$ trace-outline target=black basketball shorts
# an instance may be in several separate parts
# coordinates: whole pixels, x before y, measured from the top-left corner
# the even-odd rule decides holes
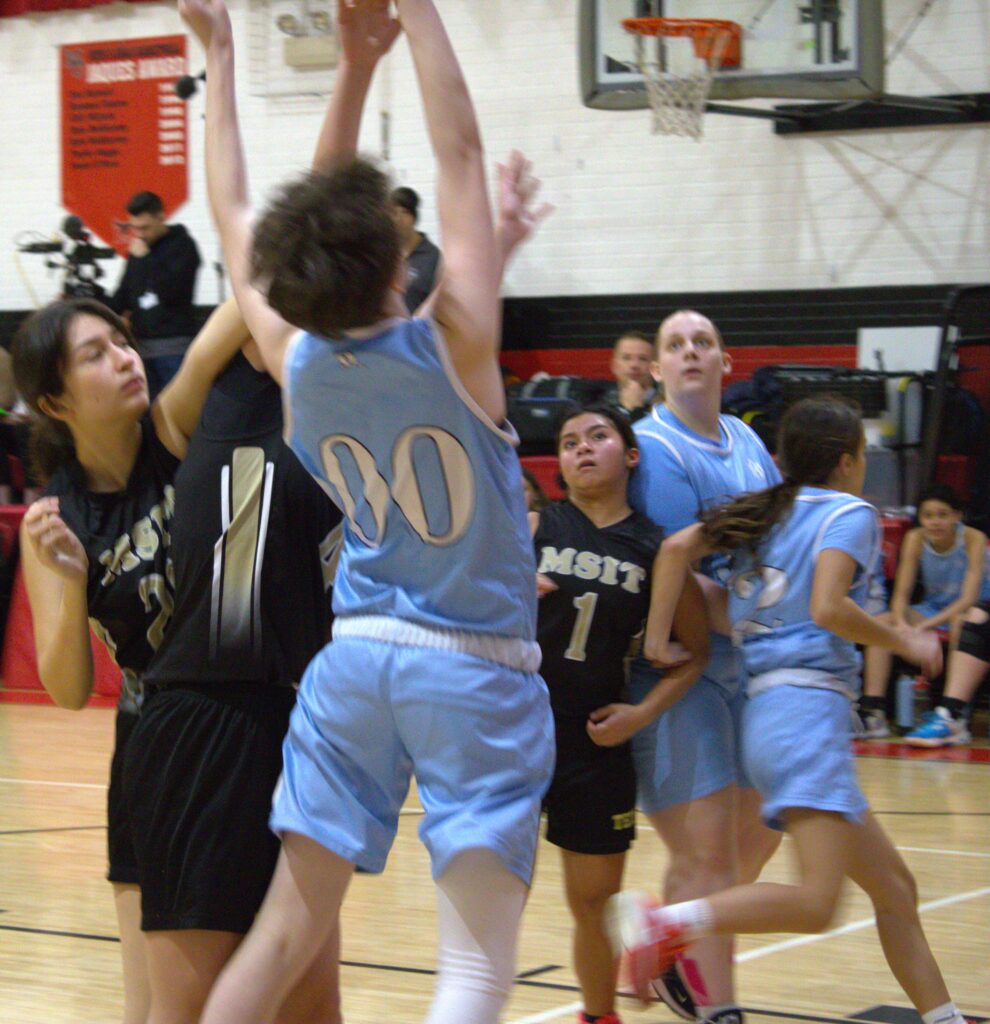
[[[984,623],[976,623],[964,621],[961,629],[958,650],[984,662],[990,662],[990,617]],[[979,602],[974,608],[990,615],[990,602]]]
[[[282,770],[282,745],[295,695],[289,687],[205,687],[175,688],[149,693],[129,746],[126,767],[127,802],[133,824],[142,900],[142,928],[147,931],[201,929],[247,933],[269,885],[279,851],[279,843],[268,827],[272,795]]]
[[[546,837],[549,842],[571,852],[589,854],[607,854],[627,851],[635,836],[636,782],[630,743],[610,748],[596,746],[587,735],[585,719],[556,718],[557,757],[554,776],[543,803],[547,819]]]
[[[113,883],[136,884],[140,880],[133,840],[132,827],[126,803],[123,775],[126,755],[129,739],[138,721],[138,713],[118,710],[115,721],[115,746],[111,763],[107,802],[108,880]]]

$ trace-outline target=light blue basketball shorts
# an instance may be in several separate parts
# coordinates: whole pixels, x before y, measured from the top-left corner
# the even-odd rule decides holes
[[[859,786],[851,748],[849,699],[839,692],[803,686],[780,685],[770,687],[749,699],[744,712],[742,739],[744,763],[763,799],[761,814],[768,827],[784,828],[783,813],[787,808],[807,808],[838,813],[855,824],[861,824],[869,805]]]
[[[302,833],[367,872],[382,872],[395,835],[400,811],[414,772],[425,813],[418,832],[429,852],[435,879],[459,852],[478,847],[493,849],[510,871],[529,884],[534,866],[541,800],[551,780],[554,766],[554,729],[547,688],[537,672],[518,670],[473,654],[338,634],[316,657],[305,672],[284,746],[284,768],[269,824],[275,832]]]
[[[633,751],[637,777],[637,806],[645,813],[652,813],[710,795],[731,785],[751,786],[742,762],[739,741],[743,712],[746,702],[744,679],[737,656],[725,638],[713,638],[713,654],[703,674],[678,702],[633,737]],[[660,678],[655,670],[641,660],[636,660],[630,674],[630,696],[634,703],[640,702]],[[726,640],[725,648],[716,640]]]

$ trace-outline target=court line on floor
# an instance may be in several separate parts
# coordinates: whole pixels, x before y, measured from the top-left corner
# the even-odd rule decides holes
[[[104,784],[84,783],[73,782],[0,777],[0,784],[38,785],[43,786],[74,788],[95,789],[106,790],[108,785]]]
[[[986,859],[990,859],[990,853],[983,852],[952,850],[903,846],[899,846],[895,848],[902,852],[924,853],[928,854],[956,856]]]
[[[744,963],[783,951],[873,927],[877,921],[874,916],[814,935],[804,935],[739,954],[735,957],[736,963]],[[923,913],[990,895],[990,887],[983,888],[918,904],[918,912]]]
[[[85,826],[70,826],[43,828],[0,830],[0,836],[23,835],[43,833],[68,832],[91,830],[106,830],[107,826],[104,824],[96,824]]]

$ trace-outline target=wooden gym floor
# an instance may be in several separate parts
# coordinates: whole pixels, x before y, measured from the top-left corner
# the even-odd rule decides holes
[[[104,788],[112,741],[113,711],[96,709],[73,713],[47,707],[0,704],[0,1019],[6,1024],[111,1024],[120,1017],[119,957],[110,887],[104,880]],[[862,781],[871,803],[918,878],[925,926],[957,1003],[969,1016],[990,1018],[990,767],[988,763],[875,756],[859,760]],[[385,875],[355,878],[344,912],[343,991],[347,1024],[417,1021],[425,1014],[432,985],[434,934],[433,895],[427,860],[416,837],[418,806],[413,796],[406,809]],[[821,936],[768,935],[738,941],[738,987],[751,1024],[863,1019],[903,1024],[919,1018],[896,1012],[907,1004],[883,961],[865,897],[850,888],[831,931]],[[509,1024],[573,1021],[578,1003],[569,958],[569,921],[562,897],[556,850],[542,843],[535,884],[524,921],[518,960],[519,978],[503,1018]],[[659,843],[644,825],[629,861],[626,884],[656,890],[665,859]],[[626,1021],[652,1024],[673,1019],[662,1006],[641,1012],[629,1000],[620,1008]],[[774,881],[793,877],[787,839],[763,876]],[[880,755],[897,751],[878,744],[871,751]]]

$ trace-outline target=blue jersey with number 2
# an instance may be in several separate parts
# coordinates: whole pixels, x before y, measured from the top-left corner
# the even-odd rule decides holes
[[[527,520],[514,432],[495,426],[461,386],[440,333],[431,320],[387,320],[371,337],[330,340],[302,332],[291,341],[285,360],[286,438],[296,454],[345,514],[344,541],[334,591],[335,615],[387,615],[434,627],[468,630],[533,640],[536,620],[535,561]]]
[[[818,558],[824,549],[842,550],[856,562],[856,570],[849,596],[862,607],[869,609],[880,551],[879,527],[876,510],[862,499],[842,492],[812,487],[802,487],[791,510],[760,547],[756,561],[741,552],[733,558],[729,582],[729,613],[736,642],[741,642],[746,670],[750,677],[777,670],[808,670],[802,677],[812,681],[815,673],[843,683],[842,689],[850,694],[858,690],[861,659],[854,645],[817,625],[811,616],[811,598]]]

